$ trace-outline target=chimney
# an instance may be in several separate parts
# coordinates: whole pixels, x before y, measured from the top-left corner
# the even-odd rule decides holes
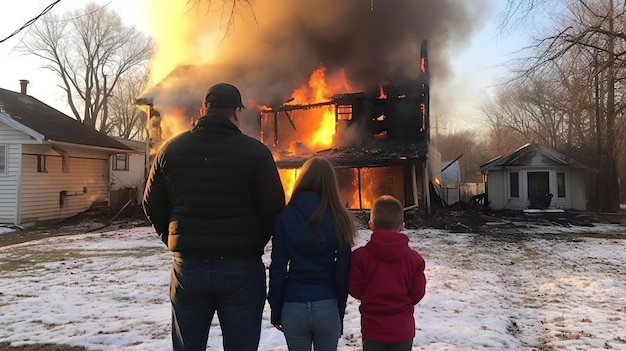
[[[28,80],[20,80],[21,92],[22,95],[27,95],[27,86],[29,82]]]

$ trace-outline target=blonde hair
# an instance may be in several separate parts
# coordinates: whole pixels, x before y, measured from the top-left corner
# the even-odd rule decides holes
[[[404,209],[402,203],[391,195],[382,195],[375,200],[372,206],[370,214],[370,220],[374,229],[387,230],[396,230],[401,227],[404,220]]]
[[[339,247],[353,247],[356,234],[356,227],[351,213],[343,206],[339,197],[339,192],[335,172],[330,162],[326,158],[316,156],[309,159],[303,165],[296,181],[291,199],[293,199],[297,193],[309,191],[318,193],[320,198],[320,204],[309,220],[308,225],[315,229],[319,229],[323,218],[324,212],[329,209],[334,219],[336,235],[336,240]]]

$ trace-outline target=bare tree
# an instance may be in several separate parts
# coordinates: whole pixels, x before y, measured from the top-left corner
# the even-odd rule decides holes
[[[141,140],[145,140],[146,136],[146,112],[141,110],[134,103],[135,99],[144,91],[148,78],[147,69],[146,72],[139,71],[132,75],[128,75],[117,84],[108,100],[109,120],[106,127],[107,134],[121,137],[126,139]]]
[[[484,148],[479,137],[476,132],[465,130],[442,134],[438,134],[435,141],[437,146],[437,150],[441,153],[441,159],[447,161],[451,161],[459,157],[460,172],[462,182],[482,182],[482,177],[479,171],[479,167],[490,159],[486,148]]]
[[[207,13],[212,10],[215,6],[219,6],[219,10],[221,14],[221,23],[224,28],[224,35],[227,35],[235,30],[235,20],[237,16],[241,16],[244,8],[250,12],[254,20],[257,21],[250,0],[187,0],[187,3],[193,11],[194,10],[198,13],[204,12]]]
[[[32,28],[29,39],[23,44],[22,51],[40,57],[44,62],[44,67],[56,73],[61,81],[60,87],[65,91],[69,106],[75,118],[88,126],[103,132],[107,132],[109,98],[118,84],[124,77],[149,60],[153,51],[153,41],[134,27],[124,25],[117,13],[105,7],[100,7],[94,3],[88,3],[84,8],[61,15],[48,14]]]
[[[591,88],[593,99],[593,119],[586,121],[580,118],[579,123],[587,122],[589,126],[595,127],[594,139],[595,143],[599,170],[597,182],[598,186],[598,210],[603,211],[615,211],[619,209],[619,185],[617,171],[618,152],[621,148],[616,132],[623,116],[623,100],[619,100],[623,91],[624,69],[626,62],[626,37],[623,26],[626,8],[626,3],[615,5],[613,0],[535,0],[531,1],[521,0],[508,0],[508,6],[503,16],[508,24],[512,18],[526,18],[542,6],[558,4],[564,5],[568,12],[555,30],[556,34],[545,36],[536,46],[537,55],[531,60],[531,64],[524,69],[522,74],[523,78],[535,77],[559,66],[565,59],[577,58],[578,69],[588,71],[590,78],[585,85]]]

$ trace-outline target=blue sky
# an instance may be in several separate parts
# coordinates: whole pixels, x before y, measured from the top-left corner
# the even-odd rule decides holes
[[[505,66],[521,48],[527,45],[527,36],[519,31],[500,33],[496,16],[498,12],[497,7],[488,19],[476,33],[466,47],[458,51],[458,55],[451,59],[453,71],[452,79],[444,86],[449,95],[432,101],[442,101],[446,103],[431,104],[432,117],[440,119],[437,124],[442,131],[447,130],[479,127],[483,119],[479,106],[506,74]],[[58,79],[53,73],[40,68],[41,63],[39,59],[22,55],[15,47],[27,34],[29,30],[25,30],[0,45],[0,88],[19,91],[19,79],[26,79],[30,81],[28,89],[29,94],[62,111],[69,114],[62,90],[57,85]],[[16,8],[13,2],[9,5],[5,0],[0,5],[0,38],[4,38],[42,11],[52,0],[28,0],[29,7]],[[141,21],[141,16],[135,15],[143,10],[147,0],[109,0],[101,3],[107,3],[121,14],[124,20],[135,25],[140,29],[148,31],[148,24]],[[51,10],[58,14],[84,5],[84,0],[63,0]],[[501,7],[504,0],[493,0]]]

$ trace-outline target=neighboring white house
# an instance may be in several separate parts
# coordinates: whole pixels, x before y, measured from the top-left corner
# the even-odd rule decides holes
[[[110,170],[111,155],[135,152],[131,148],[87,126],[30,96],[26,92],[27,81],[21,81],[22,85],[21,94],[0,88],[0,224],[10,224],[20,226],[29,226],[63,220],[85,211],[97,203],[109,204]]]
[[[132,152],[125,152],[112,155],[111,160],[111,176],[110,189],[113,193],[117,192],[120,196],[124,197],[124,192],[133,191],[137,196],[136,201],[139,202],[144,188],[149,162],[149,157],[147,143],[143,141],[130,140],[116,137],[115,139],[124,144],[133,150]]]
[[[490,209],[504,209],[521,210],[533,207],[586,210],[585,174],[588,167],[560,153],[539,144],[527,144],[507,156],[501,156],[481,166],[480,170],[486,180],[486,193]],[[531,202],[537,203],[545,200],[547,205],[535,207]]]

